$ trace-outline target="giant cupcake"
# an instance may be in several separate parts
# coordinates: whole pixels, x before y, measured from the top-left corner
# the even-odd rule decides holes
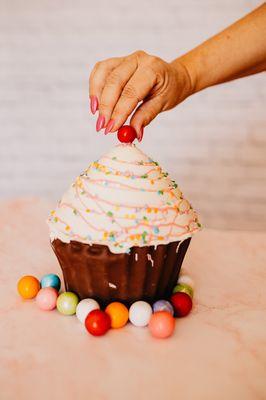
[[[92,297],[104,304],[114,300],[121,301],[128,305],[137,300],[153,301],[170,295],[175,284],[192,235],[201,228],[197,215],[189,203],[184,197],[178,186],[160,166],[133,144],[119,144],[98,160],[94,162],[78,177],[63,196],[56,209],[51,212],[48,221],[52,246],[63,272],[66,289],[77,293],[80,298]]]

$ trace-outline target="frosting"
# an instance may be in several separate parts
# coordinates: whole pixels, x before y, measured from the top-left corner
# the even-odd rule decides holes
[[[71,240],[89,244],[98,244],[107,245],[112,253],[120,253],[129,252],[132,246],[144,246],[164,244],[179,240],[184,240],[200,229],[197,215],[183,195],[178,186],[159,165],[133,144],[119,144],[98,160],[91,163],[87,169],[79,176],[63,196],[56,209],[51,212],[48,221],[51,241],[57,238],[68,244]]]

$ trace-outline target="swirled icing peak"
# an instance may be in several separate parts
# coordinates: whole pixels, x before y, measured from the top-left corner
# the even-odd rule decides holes
[[[51,240],[58,238],[63,242],[78,241],[83,243],[107,245],[113,253],[120,253],[129,252],[132,246],[144,246],[166,244],[189,237],[200,228],[197,215],[183,195],[178,186],[159,165],[133,144],[119,144],[98,160],[91,163],[87,169],[79,176],[63,196],[56,209],[52,211],[48,220]]]

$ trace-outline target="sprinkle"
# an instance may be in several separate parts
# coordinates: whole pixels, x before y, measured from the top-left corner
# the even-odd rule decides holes
[[[146,221],[149,219],[145,216],[143,216],[143,219]]]
[[[103,234],[103,238],[106,239],[108,236],[108,232],[104,232]]]
[[[73,209],[73,212],[76,216],[78,213],[76,209]]]
[[[70,230],[70,226],[68,224],[65,228],[66,231],[69,231]]]
[[[54,219],[54,222],[58,222],[58,218],[56,216]]]
[[[116,160],[118,158],[115,156],[111,158],[113,159],[111,160]]]
[[[159,232],[159,228],[158,227],[154,227],[153,231],[154,231],[155,234],[158,234]]]
[[[200,227],[201,229],[202,225],[198,222],[197,223],[198,227]]]
[[[107,216],[112,217],[113,216],[113,212],[109,211],[107,212]]]
[[[114,284],[110,282],[108,284],[110,288],[117,289],[117,286]]]
[[[152,178],[151,181],[150,181],[152,185],[154,184],[154,180]]]
[[[88,214],[91,210],[90,209],[86,209],[86,211]]]
[[[140,177],[145,179],[149,177],[147,176],[149,175],[145,174]]]
[[[160,195],[163,195],[164,191],[163,193],[163,190],[159,190],[157,193]]]
[[[56,214],[55,213],[55,210],[53,210],[49,213],[52,215]]]
[[[135,253],[135,260],[137,263],[138,259],[138,255],[139,254]]]

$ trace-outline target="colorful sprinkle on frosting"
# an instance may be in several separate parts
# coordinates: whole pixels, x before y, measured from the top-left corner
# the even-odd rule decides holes
[[[197,215],[187,200],[185,200],[176,182],[170,179],[168,173],[163,171],[159,165],[145,154],[133,144],[118,144],[108,153],[90,165],[75,181],[63,196],[56,209],[51,211],[48,221],[50,232],[51,240],[58,238],[64,242],[75,240],[83,243],[108,245],[112,252],[117,253],[128,252],[132,246],[142,246],[164,244],[189,237],[201,228]]]

